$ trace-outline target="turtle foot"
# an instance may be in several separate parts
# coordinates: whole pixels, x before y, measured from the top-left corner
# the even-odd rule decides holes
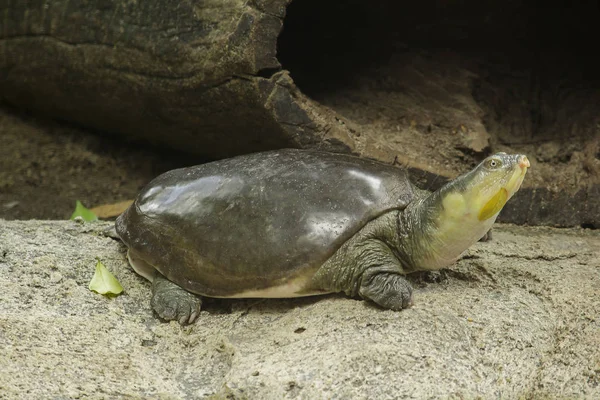
[[[409,307],[412,303],[412,288],[409,282],[402,275],[394,273],[380,273],[369,277],[362,283],[359,292],[360,296],[364,298],[372,301],[384,308],[397,311]]]
[[[487,242],[492,240],[492,228],[490,228],[486,234],[478,241],[482,242]]]
[[[194,323],[200,312],[202,302],[201,298],[185,290],[157,273],[153,280],[151,304],[154,311],[163,319],[169,321],[176,320],[182,325]]]

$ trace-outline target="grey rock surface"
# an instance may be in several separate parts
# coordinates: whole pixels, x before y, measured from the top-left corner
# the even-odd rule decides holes
[[[0,221],[0,399],[43,398],[134,398],[167,399],[228,398],[271,399],[294,398],[600,398],[600,231],[498,226],[491,242],[475,244],[456,265],[439,273],[415,277],[414,307],[397,313],[339,295],[289,300],[210,300],[196,324],[186,327],[158,321],[149,308],[150,284],[127,267],[122,243],[100,235],[109,223],[82,224],[69,221]],[[88,287],[97,257],[115,274],[126,290],[122,295],[111,299],[89,291]]]

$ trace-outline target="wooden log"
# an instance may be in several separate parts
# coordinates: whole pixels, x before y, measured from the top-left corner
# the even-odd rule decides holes
[[[4,1],[0,9],[3,21],[0,31],[0,93],[3,101],[103,131],[133,136],[209,157],[222,157],[269,148],[296,147],[316,139],[314,126],[293,96],[294,88],[286,72],[273,73],[281,68],[276,56],[276,44],[288,0],[247,2],[241,0],[168,3],[160,0],[150,0],[139,3],[115,0],[82,2],[33,0],[28,2]]]

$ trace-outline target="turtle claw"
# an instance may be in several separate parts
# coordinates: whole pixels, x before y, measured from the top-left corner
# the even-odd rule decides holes
[[[194,322],[197,318],[199,314],[200,310],[200,307],[198,307],[198,310],[193,311],[190,315],[188,320],[188,324],[190,324]]]
[[[151,305],[154,311],[163,319],[167,321],[176,320],[182,325],[190,324],[194,322],[199,315],[202,302],[201,298],[185,290],[174,283],[157,274],[154,279],[152,288],[153,292],[151,301]]]
[[[185,315],[179,318],[178,322],[180,325],[184,325],[188,324],[188,319]]]
[[[196,320],[199,314],[200,310],[201,301],[199,301],[197,305],[195,304],[190,304],[192,312],[190,313],[186,312],[182,313],[178,313],[177,317],[179,325],[184,325],[191,324]],[[201,300],[200,299],[196,297],[197,300]]]
[[[478,241],[482,242],[487,242],[492,240],[492,228],[490,228],[486,234]]]

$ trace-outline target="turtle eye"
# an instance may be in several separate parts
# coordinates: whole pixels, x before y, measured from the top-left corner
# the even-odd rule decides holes
[[[492,169],[497,169],[501,167],[502,165],[501,159],[493,158],[488,160],[487,160],[486,164],[485,164],[487,168]]]

